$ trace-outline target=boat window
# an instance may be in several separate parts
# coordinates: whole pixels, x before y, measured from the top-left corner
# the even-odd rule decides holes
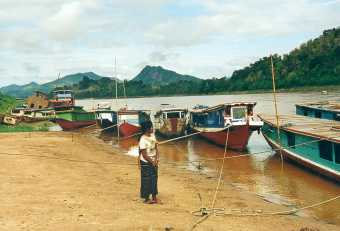
[[[336,121],[340,121],[340,113],[334,113],[333,115],[333,119]]]
[[[295,149],[295,134],[291,133],[292,132],[287,132],[287,136],[288,146]]]
[[[168,112],[167,114],[167,118],[180,118],[180,116],[179,112]]]
[[[335,157],[335,163],[340,164],[340,144],[334,143]]]
[[[244,119],[246,117],[247,109],[246,107],[233,107],[232,110],[232,115],[233,119]]]
[[[321,111],[315,111],[315,117],[317,118],[321,118]]]
[[[319,153],[321,158],[331,161],[333,161],[333,152],[332,143],[330,141],[322,140],[318,142],[319,146]]]
[[[308,111],[305,109],[303,109],[303,114],[304,116],[308,116]]]

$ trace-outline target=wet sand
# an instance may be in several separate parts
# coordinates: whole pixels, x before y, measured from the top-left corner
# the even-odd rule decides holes
[[[91,136],[61,132],[50,132],[40,133],[22,133],[0,134],[0,155],[1,159],[0,176],[1,187],[0,192],[0,230],[163,230],[167,227],[176,230],[188,230],[200,218],[192,216],[191,211],[198,210],[201,206],[198,194],[202,197],[204,206],[210,205],[216,185],[216,179],[206,175],[182,169],[170,164],[161,163],[159,171],[159,198],[163,204],[151,205],[143,204],[139,198],[140,175],[138,170],[136,158],[116,153],[112,147],[101,140]],[[293,215],[265,216],[248,217],[226,216],[212,216],[199,225],[195,230],[299,230],[304,227],[322,230],[339,230],[339,226],[328,224],[322,221],[310,218]],[[257,211],[270,212],[289,210],[287,207],[267,202],[257,195],[238,188],[227,182],[224,182],[218,195],[216,206],[225,208],[227,212],[233,209],[233,213]]]

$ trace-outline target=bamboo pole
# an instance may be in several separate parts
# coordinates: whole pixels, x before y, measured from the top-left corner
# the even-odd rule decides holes
[[[270,56],[271,64],[272,79],[273,91],[274,104],[275,110],[275,114],[277,130],[277,142],[279,145],[279,149],[281,161],[281,166],[283,170],[283,161],[282,148],[280,136],[280,124],[278,112],[277,105],[276,87],[275,82],[275,73],[273,61],[272,55]]]

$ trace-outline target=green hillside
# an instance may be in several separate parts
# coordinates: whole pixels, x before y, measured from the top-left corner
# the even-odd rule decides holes
[[[20,98],[24,98],[31,95],[35,91],[41,91],[47,93],[51,91],[56,87],[61,87],[67,85],[71,85],[75,84],[79,82],[85,77],[86,77],[93,80],[98,80],[104,77],[100,76],[92,72],[87,72],[85,73],[79,73],[75,74],[67,75],[57,80],[52,81],[41,85],[37,83],[33,82],[30,83],[25,85],[11,85],[4,87],[0,88],[0,92],[4,94],[9,95]]]
[[[0,93],[0,114],[3,114],[9,112],[12,107],[15,106],[16,102],[15,98],[8,96],[4,95]]]
[[[274,60],[277,83],[277,88],[292,88],[310,86],[335,85],[340,84],[340,28],[327,30],[320,36],[303,44],[298,48],[283,56],[276,55],[272,56]],[[265,57],[245,68],[234,72],[226,85],[226,90],[231,91],[239,90],[272,89],[270,62],[270,57]]]

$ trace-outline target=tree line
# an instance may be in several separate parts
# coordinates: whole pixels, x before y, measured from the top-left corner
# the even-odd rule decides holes
[[[308,86],[336,85],[340,85],[340,27],[335,29],[327,30],[319,37],[303,44],[289,53],[281,56],[276,54],[272,56],[275,68],[276,80],[278,89],[285,89]],[[259,90],[267,90],[272,88],[270,56],[264,57],[243,69],[234,71],[230,77],[215,78],[199,81],[185,81],[181,80],[177,82],[164,85],[160,85],[146,84],[141,81],[126,81],[118,82],[118,97],[124,97],[124,87],[126,92],[126,97],[184,95],[225,93],[229,92]],[[115,81],[109,78],[103,78],[96,81],[86,77],[83,80],[71,87],[75,92],[77,98],[110,98],[115,97],[116,91],[116,85]]]

